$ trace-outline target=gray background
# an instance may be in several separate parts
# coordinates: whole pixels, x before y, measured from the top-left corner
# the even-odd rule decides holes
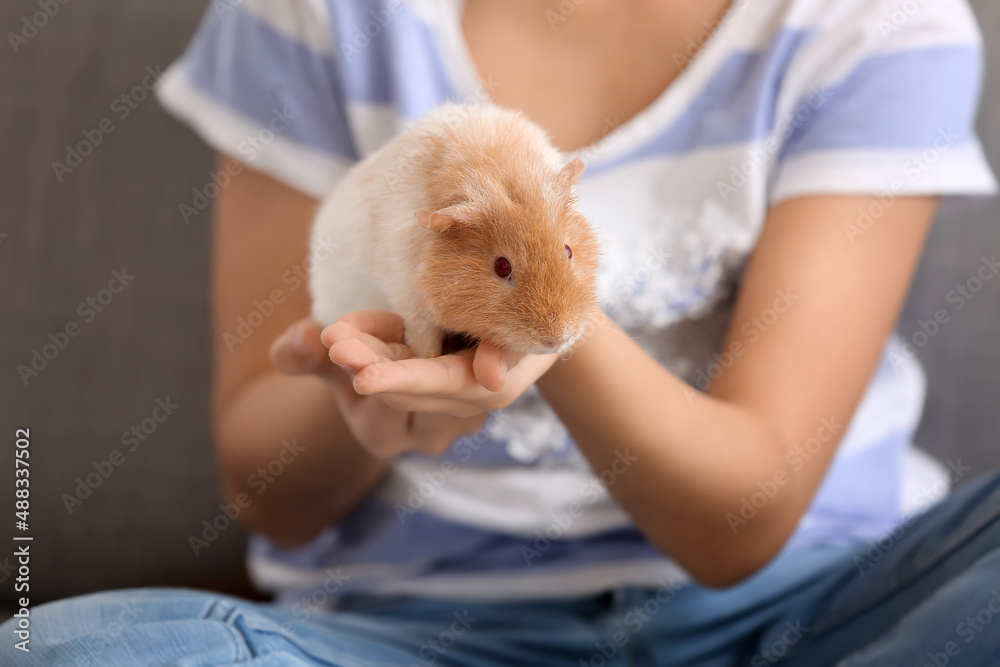
[[[146,3],[105,0],[67,5],[15,56],[7,43],[0,47],[0,234],[8,234],[0,243],[0,499],[11,500],[14,428],[32,428],[32,602],[105,588],[153,584],[183,584],[246,592],[241,575],[245,536],[233,526],[195,558],[186,538],[218,512],[207,408],[209,392],[208,213],[184,225],[177,204],[191,201],[193,187],[203,187],[213,166],[211,150],[149,98],[120,122],[109,109],[113,101],[141,81],[146,66],[167,66],[187,44],[206,5],[203,0]],[[930,394],[918,442],[942,459],[958,459],[973,468],[967,480],[1000,466],[997,434],[1000,430],[1000,282],[993,281],[919,353],[930,379]],[[945,303],[945,293],[974,274],[982,255],[1000,251],[1000,199],[944,207],[898,328],[908,335]],[[76,305],[108,284],[112,270],[125,267],[136,279],[25,388],[14,370],[70,320],[82,321]],[[121,433],[150,415],[156,399],[168,397],[181,407],[69,516],[60,498],[120,444]],[[993,167],[1000,170],[1000,47],[988,37],[1000,34],[1000,6],[993,0],[975,0],[974,4],[987,40],[990,65],[979,125]],[[117,129],[60,184],[49,165],[104,117],[112,117]],[[23,15],[37,9],[34,2],[0,3],[1,32],[19,29]],[[13,596],[10,547],[0,548],[0,598]]]

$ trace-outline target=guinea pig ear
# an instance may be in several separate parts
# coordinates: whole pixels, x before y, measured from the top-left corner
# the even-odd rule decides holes
[[[446,232],[454,225],[460,223],[467,223],[470,221],[469,212],[465,207],[458,205],[454,205],[431,213],[425,210],[421,210],[415,211],[415,215],[422,226],[428,230],[440,233]]]
[[[577,182],[585,167],[584,162],[579,158],[575,158],[562,168],[557,177],[557,185],[561,193],[568,192]]]

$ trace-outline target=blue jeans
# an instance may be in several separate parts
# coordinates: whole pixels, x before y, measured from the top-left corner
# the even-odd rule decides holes
[[[967,485],[909,525],[904,525],[877,543],[849,549],[818,548],[785,553],[752,578],[726,590],[710,590],[695,585],[621,589],[569,601],[500,603],[361,596],[344,598],[336,612],[299,612],[210,593],[182,590],[137,589],[94,594],[43,605],[32,611],[30,654],[15,649],[14,620],[0,628],[0,665],[188,665],[311,665],[421,667],[428,665],[613,667],[657,665],[826,667],[1000,665],[1000,477],[999,473]]]

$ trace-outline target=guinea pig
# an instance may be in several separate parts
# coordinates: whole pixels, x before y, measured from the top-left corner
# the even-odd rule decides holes
[[[420,358],[440,356],[444,337],[452,333],[514,351],[539,354],[565,352],[580,338],[591,315],[597,311],[596,280],[600,243],[588,221],[577,211],[574,187],[584,166],[579,157],[565,164],[543,130],[518,112],[489,105],[445,105],[438,107],[354,166],[321,203],[312,229],[312,245],[334,246],[327,259],[313,263],[310,278],[313,317],[325,327],[352,311],[379,307],[399,314],[405,325],[405,344]]]

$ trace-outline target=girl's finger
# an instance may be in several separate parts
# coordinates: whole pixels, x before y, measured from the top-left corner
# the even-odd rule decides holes
[[[352,379],[350,375],[345,371],[338,368],[332,368],[330,373],[332,386],[337,407],[344,419],[350,422],[349,418],[353,412],[357,410],[360,402],[364,397],[360,396],[353,388]]]
[[[310,319],[306,319],[293,324],[272,343],[270,350],[270,358],[274,366],[281,372],[293,375],[297,374],[314,373],[322,369],[326,365],[325,360],[327,352],[320,339],[320,326]]]
[[[385,362],[385,358],[377,354],[371,347],[361,340],[356,338],[348,338],[335,342],[329,349],[329,359],[352,375],[356,373],[367,365]]]
[[[407,434],[409,414],[390,407],[376,397],[360,396],[353,389],[347,376],[338,369],[333,369],[343,378],[343,382],[338,382],[334,388],[336,405],[347,422],[354,438],[374,455],[389,460],[410,447]]]
[[[388,343],[402,343],[404,339],[404,326],[402,318],[398,315],[389,311],[377,309],[368,309],[350,313],[341,318],[338,322],[346,323],[354,329]],[[324,338],[324,343],[328,342]]]
[[[488,390],[494,392],[499,391],[505,385],[508,367],[500,349],[486,342],[482,342],[477,346],[473,362],[474,376],[478,383]]]
[[[354,387],[359,394],[398,393],[457,398],[472,400],[481,397],[484,391],[476,379],[469,358],[456,355],[445,355],[432,359],[405,359],[397,361],[373,363],[364,367],[354,377]]]
[[[368,365],[378,363],[412,358],[412,353],[408,347],[398,343],[386,344],[378,339],[363,333],[357,332],[355,336],[344,336],[342,330],[335,333],[336,340],[331,344],[328,353],[329,359],[335,363],[343,366],[353,374]],[[350,326],[346,324],[332,325],[343,328]]]
[[[475,376],[478,382],[489,391],[496,392],[501,390],[505,385],[508,371],[516,366],[526,355],[519,352],[515,352],[497,347],[484,341],[477,345],[473,367]]]
[[[525,355],[501,349],[487,342],[483,341],[477,345],[473,365],[474,374],[476,379],[483,387],[492,392],[500,391],[505,385],[508,371]]]

